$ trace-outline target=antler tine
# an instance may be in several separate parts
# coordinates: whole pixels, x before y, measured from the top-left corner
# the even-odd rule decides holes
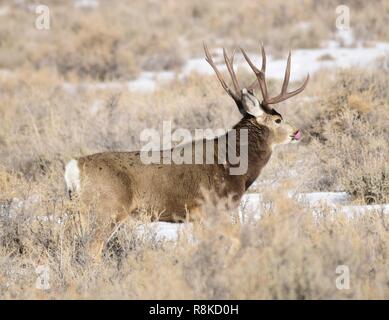
[[[278,96],[269,99],[268,104],[271,104],[278,103],[287,99],[288,99],[293,96],[296,95],[304,90],[308,82],[309,78],[309,74],[308,74],[306,79],[301,87],[291,92],[287,92],[289,82],[290,78],[291,56],[291,52],[289,52],[287,62],[284,79],[282,87],[281,92]]]
[[[287,92],[279,97],[272,98],[269,104],[272,104],[280,102],[290,98],[298,94],[304,90],[308,82],[310,77],[308,73],[306,78],[304,82],[301,87],[291,92]],[[279,99],[276,99],[277,98]]]
[[[280,94],[275,97],[271,98],[268,97],[266,81],[265,77],[266,65],[266,56],[263,44],[261,42],[262,64],[261,70],[254,66],[250,59],[247,55],[245,51],[241,48],[241,50],[246,60],[256,75],[259,84],[262,92],[263,98],[262,105],[266,106],[266,105],[278,103],[296,95],[304,90],[309,80],[309,73],[301,87],[291,92],[287,92],[289,82],[290,78],[291,58],[291,52],[289,52],[282,88]],[[247,88],[251,90],[256,86],[254,82]]]
[[[240,99],[227,85],[216,66],[211,56],[205,43],[204,41],[203,45],[206,57],[206,59],[205,59],[210,65],[213,69],[217,76],[219,80],[219,81],[224,89],[236,102],[240,101]]]
[[[247,88],[248,91],[250,91],[254,89],[256,87],[258,83],[257,79],[255,79]]]
[[[264,74],[266,71],[266,56],[264,46],[262,41],[261,43],[261,47],[262,61],[262,65],[261,70]]]
[[[284,79],[282,87],[281,94],[283,94],[287,93],[287,88],[289,83],[290,75],[290,71],[291,55],[291,51],[289,51],[287,62],[287,66],[286,66]]]
[[[266,61],[266,57],[263,45],[262,43],[262,66],[260,71],[252,62],[242,47],[240,49],[245,59],[253,71],[256,75],[258,83],[259,83],[263,98],[262,105],[267,105],[268,98],[267,91],[267,87],[265,79]],[[252,90],[254,88],[253,84],[250,85],[248,89]]]
[[[236,74],[233,67],[233,63],[236,50],[235,48],[231,56],[231,58],[228,58],[225,48],[223,48],[223,52],[224,58],[227,68],[232,80],[235,90],[236,94],[239,94],[240,92],[240,86],[236,76]]]
[[[261,42],[261,46],[262,62],[261,71],[264,75],[266,71],[266,56],[264,47],[263,42]],[[257,83],[257,80],[255,80],[249,85],[248,90],[252,90],[256,87]]]

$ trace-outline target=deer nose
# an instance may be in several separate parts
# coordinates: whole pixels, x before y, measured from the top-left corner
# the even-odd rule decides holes
[[[293,138],[293,139],[299,141],[301,139],[302,135],[300,130],[298,130],[294,133]]]

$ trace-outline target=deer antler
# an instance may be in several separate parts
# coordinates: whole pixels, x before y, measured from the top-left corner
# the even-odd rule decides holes
[[[304,90],[308,82],[309,78],[309,74],[301,87],[291,92],[287,92],[289,82],[290,74],[291,56],[291,52],[289,52],[285,74],[283,83],[281,93],[275,97],[269,98],[267,90],[266,80],[265,76],[266,66],[266,56],[263,44],[261,42],[262,64],[261,71],[255,66],[242,48],[240,48],[247,62],[250,66],[253,71],[256,75],[262,94],[263,98],[262,105],[265,106],[272,104],[278,103],[298,94]],[[255,86],[254,83],[247,88],[252,90]]]
[[[235,54],[235,49],[233,52],[230,58],[229,58],[225,49],[223,47],[223,54],[226,66],[229,73],[231,77],[235,91],[235,92],[230,89],[224,80],[214,62],[211,56],[205,43],[203,43],[205,53],[206,57],[206,61],[210,64],[217,76],[221,84],[224,89],[234,100],[237,104],[240,109],[241,99],[240,86],[238,81],[233,67],[233,63]]]

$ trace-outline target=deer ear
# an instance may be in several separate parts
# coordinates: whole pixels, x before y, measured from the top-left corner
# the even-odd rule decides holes
[[[262,116],[264,112],[258,99],[251,93],[245,88],[243,88],[241,92],[243,105],[245,112],[256,117]]]

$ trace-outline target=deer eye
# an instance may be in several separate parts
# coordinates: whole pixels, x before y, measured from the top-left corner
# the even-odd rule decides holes
[[[281,119],[277,118],[279,119],[277,119],[274,121],[278,124],[281,123]]]

